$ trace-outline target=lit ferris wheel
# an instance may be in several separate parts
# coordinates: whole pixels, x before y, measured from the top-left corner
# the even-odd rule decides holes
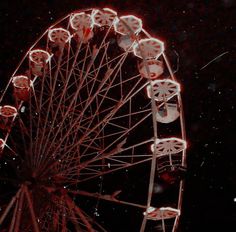
[[[1,182],[13,184],[11,190],[7,189],[0,192],[0,231],[118,231],[107,225],[114,221],[122,220],[110,212],[113,206],[121,207],[126,213],[131,207],[138,216],[139,220],[134,222],[133,231],[171,231],[176,231],[181,211],[183,188],[182,178],[186,167],[186,143],[182,104],[180,94],[180,85],[176,80],[164,51],[164,42],[152,37],[143,29],[141,20],[135,16],[129,15],[119,17],[116,12],[108,8],[73,12],[49,27],[28,51],[13,74],[0,99],[0,144],[1,160],[7,165],[11,165],[12,172],[0,177]],[[154,183],[162,183],[173,190],[170,198],[166,199],[157,195],[157,187]],[[131,179],[134,187],[125,187],[124,175]],[[127,231],[125,223],[122,231]],[[119,188],[115,187],[120,181]],[[161,191],[165,195],[164,187]],[[139,182],[143,177],[144,181]]]

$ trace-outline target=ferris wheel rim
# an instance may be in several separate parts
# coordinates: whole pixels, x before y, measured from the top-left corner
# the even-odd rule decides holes
[[[27,52],[26,56],[27,58],[28,54],[30,54],[31,50],[35,45],[36,44],[38,43],[36,41],[35,43],[32,47],[31,45],[31,49]],[[48,28],[43,34],[44,35],[50,31],[51,29],[52,31],[52,26]],[[71,14],[67,15],[67,16],[63,18],[63,20],[69,17]],[[18,68],[17,68],[14,73],[16,73],[18,70]],[[153,109],[153,114],[156,113],[155,109],[154,111]],[[55,22],[53,27],[58,24],[56,23]],[[148,68],[148,66],[146,65],[147,70]],[[151,83],[151,80],[149,80],[150,82],[148,83]],[[14,75],[11,77],[14,78]],[[145,60],[144,56],[143,59],[144,60]],[[10,83],[12,80],[11,78]],[[152,100],[154,101],[153,97]],[[144,29],[141,30],[144,31]],[[148,208],[148,203],[147,206]],[[163,53],[164,55],[164,52]],[[179,95],[178,96],[179,98]],[[182,109],[182,106],[181,107]]]

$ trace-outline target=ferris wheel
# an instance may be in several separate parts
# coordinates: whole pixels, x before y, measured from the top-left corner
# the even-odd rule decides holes
[[[0,161],[7,166],[2,173],[0,179],[8,187],[0,189],[0,231],[64,231],[121,231],[113,227],[113,221],[122,224],[122,219],[111,211],[116,207],[125,211],[134,212],[139,220],[133,223],[132,231],[177,231],[183,194],[183,178],[186,167],[186,141],[182,102],[180,94],[181,88],[174,75],[165,53],[164,42],[151,36],[144,30],[141,19],[133,15],[118,16],[117,12],[109,8],[102,8],[73,12],[49,27],[37,41],[30,48],[11,77],[0,99]],[[163,194],[170,188],[172,193],[170,198],[159,197],[156,183]],[[128,231],[125,223],[122,231]],[[120,215],[127,219],[130,214]],[[125,180],[131,185],[126,186]]]

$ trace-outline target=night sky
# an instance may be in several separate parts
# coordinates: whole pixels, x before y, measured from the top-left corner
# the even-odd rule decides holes
[[[42,33],[54,22],[74,10],[93,7],[110,7],[119,13],[119,15],[132,14],[142,18],[144,27],[152,36],[159,38],[165,42],[168,54],[174,69],[177,69],[176,77],[182,85],[182,94],[185,113],[186,128],[188,145],[187,156],[188,170],[186,176],[185,189],[180,229],[181,232],[232,231],[236,230],[236,193],[236,154],[235,150],[236,126],[235,120],[236,96],[236,74],[235,70],[236,48],[235,44],[236,38],[236,0],[210,0],[206,1],[176,0],[135,0],[124,1],[120,0],[104,1],[47,0],[49,1],[29,0],[1,0],[0,6],[0,89],[2,90],[21,59],[28,49],[38,37]]]

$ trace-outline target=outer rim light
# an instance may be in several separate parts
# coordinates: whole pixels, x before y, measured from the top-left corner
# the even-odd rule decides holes
[[[162,123],[167,124],[173,122],[179,118],[180,114],[180,110],[178,109],[178,105],[179,104],[175,103],[166,102],[165,105],[166,105],[165,107],[167,111],[167,115],[163,116],[162,114],[161,116],[161,112],[158,108],[157,110],[156,115],[156,121]]]
[[[148,207],[146,211],[142,213],[144,214],[142,215],[146,215],[155,211],[157,209],[154,207],[150,207],[152,206]]]
[[[95,15],[99,12],[101,14],[103,14],[110,13],[114,15],[114,19],[111,24],[111,25],[108,26],[112,26],[116,20],[117,18],[117,12],[116,12],[113,10],[109,8],[104,8],[101,10],[97,9],[93,9],[92,13],[91,14],[91,18],[93,22],[93,25],[97,25],[97,26],[101,27],[102,25],[96,22],[95,19]]]
[[[164,48],[164,42],[156,38],[148,38],[146,39],[142,39],[137,42],[135,42],[134,46],[133,44],[133,49],[134,55],[140,58],[145,59],[152,59],[152,58],[156,59],[160,57],[163,53],[165,49]],[[149,42],[149,41],[153,41],[159,44],[160,46],[160,53],[155,56],[149,57],[142,57],[141,54],[139,56],[138,52],[138,50],[140,54],[139,48],[143,42],[144,43]]]
[[[114,28],[116,32],[122,35],[128,35],[125,33],[123,33],[118,30],[118,26],[121,21],[122,24],[122,20],[126,21],[126,19],[129,19],[131,17],[138,21],[139,23],[139,28],[135,31],[131,31],[135,34],[138,34],[142,29],[143,23],[142,25],[142,20],[139,18],[133,15],[125,15],[127,16],[122,16],[118,18],[117,16],[117,18],[114,22]]]
[[[109,8],[103,8],[104,11],[107,11],[116,15],[117,15],[117,12]]]
[[[27,80],[28,82],[29,78],[28,77],[23,75],[18,75],[20,76],[16,76],[12,77],[12,82],[14,87],[23,89],[26,87],[22,87],[16,86],[15,81],[16,83],[17,79],[21,79],[19,78]],[[30,83],[29,87],[33,85],[32,79],[31,81],[30,79]]]
[[[167,211],[165,210],[171,211],[177,213],[177,214],[179,217],[181,213],[179,209],[177,209],[170,207],[162,207],[161,206],[160,211]]]
[[[176,91],[177,89],[176,93],[175,93],[171,96],[173,97],[179,93],[181,89],[180,86],[181,85],[177,82],[170,79],[163,79],[159,80],[155,80],[151,81],[151,85],[149,85],[145,88],[147,88],[147,94],[148,98],[151,98],[150,91],[150,89],[154,87],[155,84],[164,82],[168,82],[174,84],[176,87]]]
[[[71,35],[69,31],[63,28],[59,27],[60,28],[53,28],[48,30],[48,36],[50,40],[50,41],[55,42],[54,38],[53,40],[51,34],[55,31],[61,30],[62,31],[63,31],[68,34],[68,38],[69,39],[65,40],[65,43],[69,42],[70,40],[73,36],[74,35]]]
[[[0,140],[0,149],[4,148],[5,144],[6,144],[5,140],[1,139]]]
[[[3,105],[5,106],[0,106],[0,115],[1,115],[4,117],[13,117],[17,115],[17,109],[15,107],[8,105]],[[4,115],[3,116],[1,112],[2,108],[4,108],[5,107],[9,108],[15,111],[13,114],[14,115],[8,116]]]
[[[94,24],[94,21],[92,16],[93,12],[92,11],[91,15],[84,12],[79,12],[81,13],[77,13],[71,14],[69,21],[69,23],[72,29],[75,29],[73,30],[77,31],[81,29],[76,28],[73,23],[73,21],[75,17],[84,15],[88,17],[89,19],[90,17],[91,25],[90,23],[90,28],[93,28]],[[94,11],[96,11],[95,9]]]
[[[142,62],[140,62],[138,66],[139,72],[140,73],[142,77],[153,80],[153,81],[155,80],[162,75],[164,71],[163,62],[159,60],[155,59],[151,59],[147,60],[143,60]],[[149,78],[148,73],[148,69],[149,67],[150,75],[151,73],[158,74],[153,77],[151,76]],[[157,71],[155,72],[151,72],[151,69],[156,69]],[[148,68],[147,67],[148,65]]]
[[[150,207],[142,214],[147,215],[148,219],[155,220],[155,221],[160,220],[174,218],[178,216],[180,216],[180,209],[176,209],[171,207],[164,207],[158,208]],[[169,213],[170,211],[170,215]],[[166,213],[168,214],[165,214]]]
[[[36,52],[41,52],[45,54],[45,56],[46,54],[48,58],[44,61],[46,62],[47,64],[53,55],[50,55],[47,51],[40,49],[33,49],[35,50],[31,50],[29,53],[29,59],[33,62],[37,64],[40,64],[36,62],[35,62],[32,57],[32,54]]]
[[[169,141],[175,141],[179,142],[183,144],[183,148],[180,152],[186,149],[187,147],[187,142],[184,140],[179,138],[173,137],[170,138],[158,139],[154,140],[156,141],[151,145],[151,151],[154,152],[154,146],[156,146],[162,142]]]

